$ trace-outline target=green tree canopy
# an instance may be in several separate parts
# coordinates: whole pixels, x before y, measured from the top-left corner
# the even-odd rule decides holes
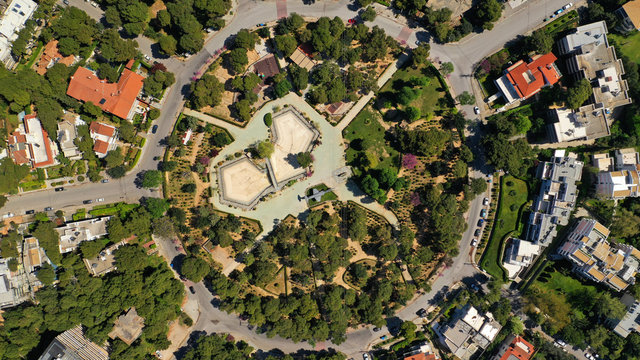
[[[190,280],[194,282],[200,282],[208,273],[210,268],[207,262],[202,259],[201,257],[190,256],[185,258],[180,267],[180,273]]]

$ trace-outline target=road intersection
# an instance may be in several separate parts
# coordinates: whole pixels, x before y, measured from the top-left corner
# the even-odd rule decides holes
[[[155,60],[161,62],[175,75],[176,83],[168,90],[160,118],[155,121],[158,126],[156,134],[147,134],[147,141],[138,164],[129,174],[118,180],[111,180],[107,183],[97,183],[66,186],[65,191],[57,193],[50,189],[11,196],[3,209],[3,213],[10,212],[20,214],[32,209],[38,211],[48,206],[64,210],[70,210],[82,206],[82,201],[87,199],[104,198],[106,203],[121,201],[135,202],[144,197],[162,195],[158,193],[137,187],[134,182],[139,173],[146,170],[157,169],[158,163],[164,152],[163,140],[171,133],[176,119],[182,109],[192,78],[198,75],[203,66],[224,46],[228,38],[243,28],[253,28],[259,23],[271,22],[294,12],[306,17],[337,16],[345,20],[357,16],[357,10],[352,1],[341,0],[333,1],[319,0],[308,6],[301,1],[271,0],[260,1],[239,0],[232,11],[237,15],[228,21],[226,27],[209,37],[203,50],[183,62],[174,58],[162,58],[152,51],[148,41],[141,41],[141,50]],[[543,24],[543,19],[565,4],[566,0],[529,0],[518,8],[506,12],[506,16],[490,31],[472,35],[455,44],[438,44],[431,42],[431,58],[436,61],[454,63],[454,71],[448,78],[454,96],[465,91],[476,94],[476,99],[482,99],[481,95],[474,92],[473,79],[474,68],[480,60],[501,48],[510,41]],[[195,285],[195,294],[188,293],[188,301],[197,303],[200,315],[192,331],[229,332],[236,338],[248,341],[252,346],[265,350],[276,348],[289,352],[312,348],[311,344],[303,343],[298,344],[278,337],[270,338],[252,331],[234,315],[225,313],[215,306],[213,295],[201,283]],[[470,245],[482,205],[482,195],[470,203],[467,221],[469,225],[462,237],[459,248],[459,254],[453,258],[450,266],[441,272],[433,284],[430,292],[416,296],[412,302],[395,315],[399,320],[412,320],[417,318],[416,312],[443,289],[478,273],[469,258]],[[381,15],[370,26],[378,26],[391,36],[405,41],[409,46],[414,47],[416,40],[430,41],[430,35],[421,28],[411,28],[395,19]],[[361,327],[348,333],[345,342],[339,345],[319,343],[320,347],[333,348],[352,356],[369,349],[370,345],[384,332],[374,333],[370,327]],[[71,5],[83,8],[94,18],[100,18],[100,11],[80,0],[70,0]],[[160,241],[161,248],[170,261],[174,261],[180,254],[174,251],[170,241]],[[478,155],[471,176],[485,177],[488,169]],[[477,118],[468,129],[468,137],[476,146],[481,136],[477,126]],[[473,113],[473,104],[460,107],[468,117]]]

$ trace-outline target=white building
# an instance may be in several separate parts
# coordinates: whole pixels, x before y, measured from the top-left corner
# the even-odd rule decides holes
[[[524,268],[530,265],[536,257],[541,251],[541,247],[528,241],[514,238],[511,238],[508,246],[505,251],[505,256],[503,266],[508,271],[509,279],[514,279],[520,272]]]
[[[107,217],[95,218],[78,221],[67,223],[61,227],[55,228],[55,230],[59,235],[60,239],[59,243],[60,253],[64,254],[75,250],[81,242],[94,240],[99,238],[108,234],[107,229],[107,222],[112,217],[108,216]]]
[[[30,18],[37,7],[37,4],[31,0],[12,0],[0,20],[0,61],[5,64],[12,62],[11,51],[12,43],[17,39],[19,31],[23,28],[26,21]]]
[[[501,328],[501,325],[494,319],[492,314],[487,312],[484,316],[480,314],[472,305],[468,305],[463,308],[458,310],[451,322],[437,328],[437,332],[441,343],[453,353],[457,357],[462,360],[469,360],[475,352],[481,349],[486,349],[493,341]]]

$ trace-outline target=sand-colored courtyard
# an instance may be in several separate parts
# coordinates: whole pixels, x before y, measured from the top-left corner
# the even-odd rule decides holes
[[[319,137],[318,131],[295,109],[290,107],[285,110],[275,115],[273,119],[273,123],[272,127],[275,147],[273,155],[269,159],[274,175],[279,187],[284,183],[305,173],[305,169],[300,166],[296,160],[296,155],[301,152],[310,151],[315,140]]]
[[[269,191],[272,186],[267,173],[259,168],[248,157],[243,157],[238,160],[230,162],[221,166],[218,172],[219,180],[219,184],[222,191],[223,200],[247,207],[255,206],[258,200]]]

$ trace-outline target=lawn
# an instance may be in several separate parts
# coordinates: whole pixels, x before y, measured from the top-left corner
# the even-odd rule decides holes
[[[409,66],[395,72],[391,80],[384,85],[380,91],[381,99],[388,99],[392,100],[396,98],[396,93],[409,82],[411,78],[427,78],[429,82],[424,86],[418,86],[414,87],[421,90],[421,95],[416,99],[412,101],[409,105],[418,108],[423,116],[429,114],[433,115],[437,110],[442,110],[438,103],[439,99],[444,97],[445,94],[437,77],[431,73],[432,68],[428,66],[424,66],[417,69]],[[403,110],[404,106],[398,104],[398,109]]]
[[[45,185],[44,181],[40,180],[34,180],[26,182],[20,184],[20,186],[24,192],[29,191],[35,190],[42,189],[46,186]]]
[[[515,178],[511,174],[501,178],[501,187],[497,214],[487,246],[480,262],[480,266],[491,275],[499,279],[507,279],[507,273],[501,265],[501,260],[502,246],[505,236],[512,231],[519,230],[519,224],[518,219],[522,205],[526,203],[528,194],[526,182]]]
[[[607,34],[609,40],[616,45],[616,50],[620,52],[631,60],[637,63],[640,63],[640,31],[635,31],[630,35],[625,37],[620,35],[614,34]]]
[[[554,36],[564,31],[577,26],[578,24],[578,14],[576,10],[573,10],[558,17],[544,27],[545,32],[553,36]]]
[[[318,204],[326,201],[330,201],[337,200],[337,196],[334,192],[330,191],[322,195],[320,200],[319,202],[314,199],[312,199],[308,200],[308,205],[311,207]],[[320,184],[310,188],[306,191],[306,195],[309,196],[313,194],[313,190],[316,189],[321,192],[330,189],[324,184]]]
[[[363,109],[356,117],[347,128],[343,131],[343,137],[349,141],[350,146],[346,152],[346,163],[353,164],[357,163],[357,158],[362,152],[359,147],[363,139],[367,139],[372,144],[367,151],[375,151],[379,161],[375,168],[380,169],[388,167],[396,168],[396,164],[395,160],[399,156],[397,151],[387,144],[385,140],[385,130],[376,118],[378,115],[369,109]],[[362,170],[355,167],[353,172],[359,176]]]

